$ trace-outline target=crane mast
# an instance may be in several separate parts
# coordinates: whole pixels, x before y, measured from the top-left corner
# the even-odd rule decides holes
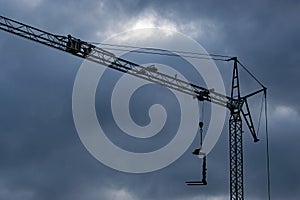
[[[0,17],[0,29],[13,34],[60,50],[74,55],[81,58],[97,63],[124,73],[127,73],[140,78],[178,91],[190,95],[200,101],[206,101],[214,103],[227,108],[230,110],[229,129],[230,168],[230,199],[235,200],[239,200],[244,199],[243,174],[243,145],[242,137],[243,133],[242,128],[242,115],[255,142],[259,141],[256,134],[247,99],[261,92],[266,91],[265,86],[261,89],[242,97],[240,93],[238,70],[238,59],[235,57],[226,60],[234,63],[232,80],[231,95],[229,96],[215,92],[213,88],[210,89],[195,85],[167,74],[161,73],[155,68],[151,68],[137,64],[133,62],[117,57],[112,53],[87,42],[81,40],[70,35],[64,36],[53,34],[11,19],[1,16]]]

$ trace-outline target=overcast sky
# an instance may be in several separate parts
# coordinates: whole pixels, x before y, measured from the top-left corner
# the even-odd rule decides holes
[[[153,199],[164,200],[229,199],[229,171],[228,128],[226,124],[217,144],[208,157],[208,186],[188,188],[183,182],[200,178],[200,160],[190,154],[197,145],[197,139],[182,157],[164,169],[146,174],[130,174],[117,171],[102,164],[90,155],[79,139],[72,117],[72,93],[74,81],[82,60],[66,53],[0,31],[0,91],[1,95],[0,134],[0,199],[7,200],[45,200],[56,199],[61,200],[80,199],[88,200],[109,199],[132,200]],[[298,154],[300,137],[299,133],[300,125],[299,80],[300,30],[299,17],[300,3],[296,1],[250,1],[241,3],[240,1],[148,1],[130,0],[120,1],[22,0],[0,0],[0,10],[2,15],[60,35],[71,34],[84,40],[100,42],[113,35],[125,31],[139,28],[160,27],[181,32],[197,41],[210,53],[214,53],[237,56],[268,88],[270,145],[271,187],[272,199],[282,199],[297,200],[300,195],[300,163]],[[266,175],[265,136],[262,121],[259,137],[261,141],[255,145],[245,125],[244,153],[245,193],[246,199],[267,199]],[[135,121],[141,124],[147,123],[147,116],[143,116],[151,104],[160,103],[173,113],[176,102],[167,102],[159,95],[132,110]],[[96,105],[97,111],[105,113],[101,123],[109,127],[113,123],[105,105]],[[228,71],[217,64],[224,76],[227,95],[229,84]],[[242,87],[249,89],[250,85],[256,87],[243,73]],[[155,148],[164,144],[172,135],[162,136],[163,142],[153,141]],[[254,103],[253,110],[257,121],[260,105]],[[127,144],[141,146],[145,143],[137,144],[131,141],[121,143],[125,149]],[[113,72],[108,72],[108,78],[122,76]],[[100,93],[101,89],[97,94],[97,98],[105,98],[106,92]],[[144,100],[142,93],[137,92],[135,98]],[[169,124],[167,132],[175,127]],[[145,89],[149,92],[153,92],[155,88]],[[163,93],[168,93],[164,89],[158,88]],[[176,123],[172,118],[167,123]],[[147,139],[147,145],[154,145]],[[129,146],[130,151],[135,147]]]

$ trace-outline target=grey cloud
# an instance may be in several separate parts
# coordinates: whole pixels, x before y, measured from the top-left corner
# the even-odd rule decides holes
[[[213,199],[213,197],[223,196],[228,199],[229,182],[228,143],[228,127],[224,127],[222,135],[215,148],[208,157],[208,186],[201,188],[189,188],[184,185],[185,180],[200,178],[200,161],[192,156],[190,152],[197,146],[197,140],[179,160],[163,170],[148,174],[126,174],[111,169],[99,163],[84,148],[77,135],[72,118],[71,101],[73,83],[81,60],[49,48],[0,32],[0,50],[1,70],[0,77],[1,98],[0,183],[0,199],[7,199],[92,199],[107,199],[112,197],[109,192],[122,189],[137,199],[197,199]],[[42,1],[34,7],[27,7],[16,1],[0,2],[1,11],[4,15],[58,34],[72,34],[90,41],[104,39],[106,31],[123,31],[124,25],[149,11],[154,11],[159,19],[167,19],[179,26],[192,22],[197,26],[204,20],[213,23],[216,28],[212,29],[213,33],[206,32],[208,38],[194,38],[210,52],[237,55],[269,88],[271,168],[272,176],[272,191],[273,199],[297,199],[300,194],[298,147],[299,117],[289,121],[288,116],[279,116],[276,122],[273,117],[275,108],[281,105],[287,106],[299,112],[299,91],[297,82],[299,75],[299,26],[298,17],[299,3],[295,1],[250,1],[245,3],[217,1],[89,1],[88,3],[79,1]],[[259,144],[253,144],[249,132],[245,130],[245,192],[248,199],[266,199],[265,149],[265,136],[261,130]],[[242,82],[245,88],[250,87],[246,82]],[[224,68],[222,72],[230,74]]]

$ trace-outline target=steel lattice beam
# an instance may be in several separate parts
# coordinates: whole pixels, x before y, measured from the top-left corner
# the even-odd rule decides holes
[[[229,138],[230,160],[230,200],[244,200],[243,181],[243,154],[242,131],[242,123],[241,116],[242,108],[244,101],[240,95],[240,89],[238,72],[237,63],[237,59],[233,57],[234,65],[232,79],[231,98],[236,102],[236,106],[231,109],[231,115],[229,121]]]
[[[143,66],[115,56],[114,54],[101,48],[99,48],[94,45],[71,36],[72,35],[64,36],[56,35],[8,18],[0,16],[0,29],[22,37],[69,53],[74,55],[91,61],[122,72],[127,73],[132,75],[164,86],[184,93],[192,96],[202,101],[206,100],[215,103],[224,107],[230,107],[231,105],[230,97],[216,92],[212,89],[207,89],[166,74],[161,73],[156,70],[152,70],[147,67]]]
[[[241,118],[239,114],[233,114],[230,118],[229,122],[230,144],[229,142],[230,156],[230,199],[235,200],[243,200],[244,195],[243,180],[243,153],[242,126],[242,122]]]

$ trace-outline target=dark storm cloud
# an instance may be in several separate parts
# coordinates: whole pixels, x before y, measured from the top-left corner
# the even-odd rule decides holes
[[[154,173],[139,175],[126,174],[107,168],[91,157],[81,143],[76,133],[72,117],[71,102],[73,82],[81,60],[55,50],[0,32],[1,73],[0,78],[1,97],[0,184],[0,199],[7,199],[116,199],[192,199],[197,196],[201,199],[220,197],[228,198],[229,181],[227,132],[229,128],[225,127],[222,135],[215,148],[208,157],[208,186],[201,188],[187,188],[184,184],[185,180],[200,178],[200,161],[189,154],[197,145],[196,141],[184,156],[167,168]],[[295,1],[252,1],[240,3],[236,1],[98,1],[33,1],[12,1],[0,2],[1,14],[58,34],[71,34],[92,41],[99,41],[112,34],[126,30],[128,24],[150,12],[159,20],[167,19],[178,27],[191,23],[198,29],[212,28],[203,31],[204,35],[199,34],[195,39],[205,47],[209,52],[236,55],[258,76],[269,89],[271,146],[272,193],[274,199],[296,199],[300,194],[298,147],[299,135],[299,92],[298,85],[299,69],[298,65],[299,57],[299,3]],[[245,185],[246,196],[250,199],[266,199],[266,189],[265,158],[264,151],[265,138],[261,130],[261,144],[254,144],[246,129],[245,136]],[[189,30],[179,29],[189,36]]]

